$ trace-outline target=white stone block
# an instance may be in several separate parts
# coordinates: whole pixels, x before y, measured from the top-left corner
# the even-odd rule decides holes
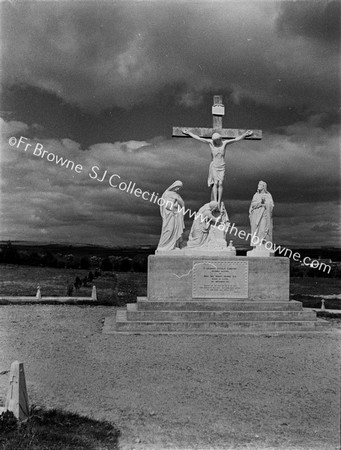
[[[16,361],[12,363],[10,370],[9,384],[5,406],[5,410],[11,411],[14,415],[19,421],[27,419],[29,415],[29,404],[25,376],[23,363]]]

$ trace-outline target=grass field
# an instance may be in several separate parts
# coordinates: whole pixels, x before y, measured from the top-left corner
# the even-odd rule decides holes
[[[325,278],[313,278],[308,277],[304,278],[290,278],[290,296],[292,300],[297,300],[302,302],[304,307],[317,308],[321,307],[321,297],[326,296],[340,296],[341,292],[341,279]],[[325,300],[325,307],[329,309],[341,309],[341,298],[331,298]]]
[[[67,292],[67,287],[70,282],[73,283],[76,277],[83,278],[88,275],[89,270],[73,269],[64,269],[30,266],[0,265],[0,296],[35,296],[37,288],[40,284],[42,296],[65,296]],[[147,273],[116,273],[117,277],[117,284],[113,273],[107,272],[95,279],[86,287],[82,286],[79,290],[73,290],[73,296],[90,297],[91,295],[92,285],[96,285],[99,303],[102,304],[110,304],[116,306],[130,302],[135,301],[137,295],[142,296],[146,295],[147,287]]]
[[[118,443],[119,431],[114,425],[104,421],[98,421],[72,413],[55,409],[51,410],[47,410],[40,408],[32,407],[30,413],[29,420],[18,425],[18,424],[12,413],[6,412],[0,415],[0,446],[1,450],[57,450],[61,449],[66,450],[105,449],[118,450]]]

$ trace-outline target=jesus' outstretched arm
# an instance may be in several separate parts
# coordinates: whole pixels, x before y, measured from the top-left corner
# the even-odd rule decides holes
[[[201,142],[203,142],[209,144],[211,141],[211,139],[203,138],[189,131],[188,129],[184,128],[183,130],[182,128],[182,133],[188,135],[193,138]]]
[[[243,138],[248,137],[252,135],[254,133],[250,130],[248,130],[239,136],[235,138],[225,141],[224,140],[224,144],[225,146],[239,141],[245,139]]]

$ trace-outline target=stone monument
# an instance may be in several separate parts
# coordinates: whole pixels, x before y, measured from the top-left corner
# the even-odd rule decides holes
[[[184,203],[181,197],[178,193],[179,190],[182,186],[182,181],[177,180],[164,192],[161,198],[163,201],[161,206],[160,204],[160,212],[162,219],[162,228],[159,242],[156,253],[167,251],[180,250],[183,230],[185,229],[183,213],[184,207]]]
[[[210,145],[213,159],[209,174],[209,184],[213,185],[210,201],[204,204],[195,215],[187,244],[179,245],[184,227],[183,216],[178,214],[174,206],[183,206],[184,202],[177,192],[183,184],[179,181],[173,183],[163,194],[164,204],[161,208],[162,226],[160,241],[156,254],[148,257],[148,287],[147,298],[139,297],[136,304],[127,304],[127,310],[118,310],[115,318],[106,318],[103,333],[203,333],[258,332],[304,330],[315,330],[318,324],[315,313],[303,311],[301,302],[289,301],[289,259],[285,257],[272,257],[264,244],[264,240],[272,239],[272,217],[273,201],[264,182],[260,182],[250,208],[251,228],[261,243],[246,256],[237,256],[231,240],[227,247],[225,226],[229,219],[222,198],[222,184],[225,172],[224,154],[226,144],[222,144],[222,137],[227,137],[235,141],[243,139],[261,139],[261,131],[226,130],[222,128],[221,116],[224,112],[221,96],[215,96],[213,129],[173,129],[173,136],[191,136]],[[213,139],[204,139],[218,130],[220,135],[218,144],[213,134]],[[219,165],[215,159],[220,152]]]
[[[267,184],[263,181],[259,181],[257,191],[254,195],[249,210],[249,214],[251,229],[251,236],[252,234],[251,244],[253,244],[254,249],[246,253],[248,256],[265,257],[274,255],[273,246],[273,213],[274,203],[271,195],[267,190]]]

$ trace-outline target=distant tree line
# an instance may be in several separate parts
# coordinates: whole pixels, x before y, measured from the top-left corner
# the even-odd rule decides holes
[[[111,256],[107,257],[91,256],[86,256],[78,257],[71,253],[66,254],[56,253],[56,254],[49,251],[43,252],[38,252],[35,250],[19,250],[9,241],[0,251],[0,263],[7,264],[15,264],[48,267],[64,268],[88,270],[100,270],[104,272],[147,272],[148,260],[148,256],[144,254],[138,254],[133,257],[121,256]],[[333,264],[330,273],[306,266],[295,264],[291,260],[290,269],[290,276],[295,277],[313,277],[336,278],[341,278],[341,269],[340,265]]]
[[[35,250],[19,250],[9,241],[0,251],[0,263],[7,264],[14,264],[47,267],[78,269],[88,270],[93,269],[99,269],[103,271],[128,272],[147,272],[148,256],[139,254],[133,257],[119,256],[100,257],[96,256],[85,256],[79,257],[75,256],[71,253],[67,254],[53,253],[49,251],[43,252],[38,252]]]

